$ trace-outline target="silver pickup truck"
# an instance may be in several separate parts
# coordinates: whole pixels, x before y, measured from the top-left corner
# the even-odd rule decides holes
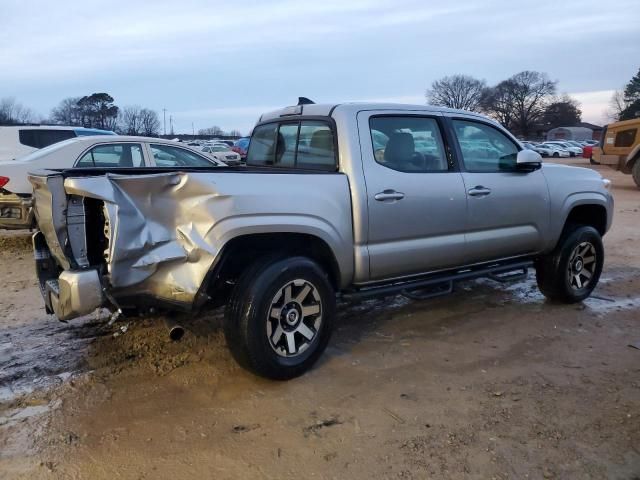
[[[247,167],[123,169],[77,169],[31,173],[38,229],[33,238],[37,271],[47,311],[64,321],[104,307],[125,315],[132,311],[193,312],[226,304],[225,335],[231,351],[241,364],[263,376],[282,380],[301,374],[315,362],[328,344],[334,321],[337,295],[349,299],[402,292],[420,298],[450,291],[454,281],[487,275],[503,281],[520,276],[534,266],[539,287],[549,299],[575,303],[589,296],[599,280],[604,258],[602,238],[611,225],[613,210],[610,182],[592,170],[542,163],[538,153],[524,149],[513,136],[494,121],[474,113],[424,106],[353,103],[326,105],[303,103],[262,115],[254,129],[247,156]]]

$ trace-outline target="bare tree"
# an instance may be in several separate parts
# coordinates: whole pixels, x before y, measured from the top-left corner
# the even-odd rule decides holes
[[[430,89],[426,92],[428,103],[439,106],[474,111],[479,111],[481,98],[486,87],[486,81],[476,79],[470,76],[457,74],[459,75],[447,76],[433,82]]]
[[[71,126],[82,126],[82,118],[80,108],[77,104],[81,97],[69,97],[62,100],[57,107],[53,108],[50,114],[50,120],[54,123]]]
[[[228,134],[229,136],[234,137],[241,137],[242,135],[242,134],[239,130],[235,129],[232,129]]]
[[[204,135],[221,136],[225,135],[225,132],[218,126],[213,126],[208,128],[200,129],[198,131],[198,135]]]
[[[140,135],[142,131],[141,124],[141,107],[136,105],[132,106],[127,106],[120,110],[118,122],[118,131],[123,134],[130,135]]]
[[[482,106],[484,111],[493,116],[506,127],[525,137],[529,136],[535,124],[540,122],[551,97],[555,94],[557,82],[550,80],[546,74],[534,71],[524,71],[514,75],[508,79],[489,89],[483,96]]]
[[[619,90],[615,90],[611,98],[607,112],[607,117],[614,121],[618,121],[623,111],[627,108],[627,104],[625,101],[623,92]]]
[[[35,118],[34,112],[17,101],[12,97],[0,99],[0,123],[9,124],[21,124],[34,122]]]
[[[141,134],[145,136],[155,136],[159,135],[160,129],[161,124],[157,113],[153,110],[145,108],[141,108],[139,112],[140,118],[140,122]]]

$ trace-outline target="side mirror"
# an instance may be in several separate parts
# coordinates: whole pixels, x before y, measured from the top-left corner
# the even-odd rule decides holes
[[[540,154],[532,150],[524,149],[519,151],[517,155],[516,160],[517,167],[526,170],[536,169],[540,167],[542,163],[542,158]]]

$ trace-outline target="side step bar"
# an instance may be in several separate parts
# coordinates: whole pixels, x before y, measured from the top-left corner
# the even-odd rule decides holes
[[[466,268],[461,270],[438,273],[408,281],[400,281],[395,283],[372,286],[342,293],[341,298],[348,301],[357,300],[369,297],[390,295],[400,293],[414,299],[424,299],[451,293],[453,289],[453,282],[483,277],[487,277],[502,283],[527,278],[527,269],[533,266],[532,260],[507,263],[498,263]],[[412,293],[412,291],[431,286],[440,286],[440,288],[431,292],[427,292],[423,295]]]

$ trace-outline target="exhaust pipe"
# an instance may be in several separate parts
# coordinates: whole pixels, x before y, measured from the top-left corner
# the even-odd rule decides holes
[[[184,333],[184,328],[179,324],[172,319],[165,317],[164,321],[169,333],[169,338],[173,341],[179,341],[183,337]]]

